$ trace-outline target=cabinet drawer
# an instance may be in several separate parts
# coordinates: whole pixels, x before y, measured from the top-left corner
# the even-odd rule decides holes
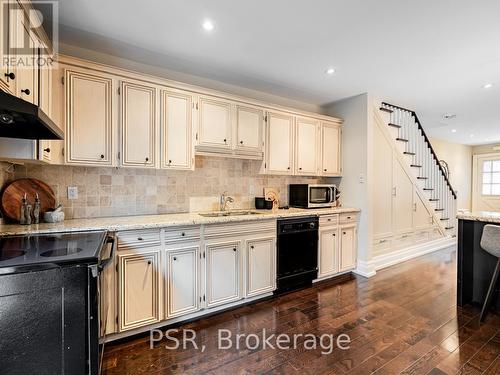
[[[167,228],[164,232],[165,243],[167,244],[175,242],[183,241],[196,240],[200,239],[201,233],[201,226],[191,226],[189,227]]]
[[[373,245],[373,252],[374,256],[376,256],[388,253],[391,251],[391,247],[392,245],[391,241],[391,237],[387,237],[385,238],[381,238],[374,240]]]
[[[400,249],[405,248],[411,246],[414,242],[414,235],[411,233],[404,233],[406,234],[401,234],[394,237],[392,243],[392,248],[395,249]]]
[[[343,224],[352,223],[356,223],[357,221],[357,213],[344,213],[340,214],[340,223]]]
[[[152,230],[139,230],[119,232],[118,235],[118,245],[120,250],[124,250],[136,248],[141,247],[147,247],[151,246],[160,245],[160,229],[154,229]]]
[[[332,215],[324,215],[320,216],[319,221],[320,227],[331,226],[338,226],[339,216],[338,214],[334,214]]]

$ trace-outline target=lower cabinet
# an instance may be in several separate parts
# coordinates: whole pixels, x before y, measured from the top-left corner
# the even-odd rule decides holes
[[[166,251],[166,302],[166,318],[170,318],[198,311],[200,307],[199,294],[199,258],[200,250],[199,246],[193,246]]]
[[[357,231],[356,226],[344,226],[340,228],[340,253],[339,272],[347,271],[356,267],[356,253],[357,243],[356,239],[357,237],[356,233]]]
[[[321,228],[319,236],[319,265],[318,278],[325,277],[337,273],[339,270],[338,262],[339,264],[339,251],[338,230],[337,226],[332,228],[322,229]]]
[[[247,276],[246,283],[246,290],[245,297],[251,297],[265,293],[272,292],[276,287],[276,242],[274,238],[264,238],[260,239],[255,239],[247,242],[246,251]]]
[[[142,249],[141,252],[127,251],[118,255],[118,283],[119,313],[118,317],[119,331],[123,331],[161,321],[161,285],[160,248]]]
[[[206,268],[207,272],[206,289],[206,307],[212,307],[227,303],[236,301],[241,298],[241,272],[240,257],[241,241],[236,242],[216,243],[210,243],[206,245]]]

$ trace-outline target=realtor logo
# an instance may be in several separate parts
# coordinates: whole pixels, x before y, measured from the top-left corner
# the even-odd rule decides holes
[[[20,68],[36,66],[47,67],[52,66],[52,56],[58,52],[58,1],[36,1],[35,3],[24,1],[0,0],[1,10],[1,27],[2,39],[1,37],[2,66],[8,66]]]

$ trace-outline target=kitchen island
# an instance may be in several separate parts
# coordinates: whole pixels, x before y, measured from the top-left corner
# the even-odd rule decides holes
[[[469,304],[481,305],[484,301],[497,259],[482,249],[480,245],[481,238],[484,226],[488,224],[500,225],[500,213],[496,212],[479,211],[475,212],[458,213],[458,242],[457,265],[457,305],[462,306]],[[492,303],[497,313],[500,313],[500,298],[498,298],[498,284],[497,291],[492,300]]]

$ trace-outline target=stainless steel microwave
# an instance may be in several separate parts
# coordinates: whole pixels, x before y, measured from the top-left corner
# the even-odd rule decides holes
[[[324,184],[289,184],[289,204],[291,207],[308,208],[312,208],[331,207],[335,206],[337,194],[337,189],[336,185]]]

